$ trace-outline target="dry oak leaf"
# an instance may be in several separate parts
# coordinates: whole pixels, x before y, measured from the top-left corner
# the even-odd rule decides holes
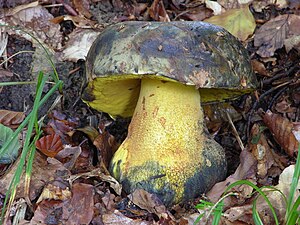
[[[294,156],[294,154],[298,151],[299,143],[296,138],[294,134],[295,129],[294,128],[296,124],[291,122],[286,118],[285,118],[278,114],[275,114],[268,110],[267,112],[262,114],[263,120],[264,122],[269,129],[273,135],[278,144],[282,147],[289,156]]]
[[[244,6],[243,8],[237,9],[231,9],[220,15],[217,15],[205,20],[205,22],[208,22],[222,27],[229,31],[232,34],[238,38],[242,41],[244,41],[251,35],[252,35],[256,27],[256,23],[254,18],[251,12],[250,11],[248,6]]]
[[[300,16],[296,15],[288,14],[284,14],[286,15],[281,15],[274,18],[270,20],[264,24],[256,31],[254,39],[254,46],[259,47],[256,53],[263,57],[269,57],[273,56],[275,51],[280,48],[282,48],[286,43],[288,52],[292,47],[290,46],[295,46],[299,44],[300,40],[297,41],[297,38],[300,34]]]

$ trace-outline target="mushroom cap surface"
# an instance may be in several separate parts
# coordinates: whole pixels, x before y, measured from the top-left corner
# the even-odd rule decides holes
[[[86,73],[88,82],[93,82],[85,91],[82,98],[88,103],[93,101],[98,98],[97,94],[93,93],[94,86],[102,82],[111,82],[115,84],[119,80],[132,80],[141,79],[146,76],[150,76],[156,79],[177,81],[187,85],[194,85],[200,92],[202,102],[220,101],[236,97],[249,92],[257,87],[257,81],[252,69],[249,57],[247,52],[240,42],[232,35],[224,29],[218,26],[203,22],[197,21],[153,22],[129,21],[108,26],[97,38],[89,51],[86,62]],[[136,102],[138,95],[135,90],[133,94],[128,94],[128,98],[134,98],[129,102]],[[136,82],[133,88],[138,89]],[[125,99],[125,94],[121,93]]]

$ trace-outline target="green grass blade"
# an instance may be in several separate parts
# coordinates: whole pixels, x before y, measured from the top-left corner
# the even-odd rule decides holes
[[[272,204],[264,192],[258,187],[249,181],[247,180],[240,180],[233,183],[228,186],[224,193],[228,192],[231,189],[236,186],[243,185],[247,185],[251,187],[257,191],[264,199],[267,203],[271,211],[274,218],[275,222],[276,225],[279,225],[279,223],[274,207],[273,208]]]
[[[252,215],[255,225],[263,225],[263,223],[256,208],[257,197],[256,199],[255,197],[255,199],[252,206]]]
[[[5,154],[7,150],[9,145],[14,141],[14,139],[18,138],[19,133],[23,130],[28,123],[31,118],[32,114],[32,111],[24,120],[15,131],[14,133],[7,142],[5,142],[0,150],[0,156],[1,158],[2,154]],[[59,82],[55,84],[41,100],[39,103],[38,107],[40,108],[59,87],[61,86],[62,82],[63,81],[59,81]]]
[[[287,206],[286,217],[288,216],[291,211],[291,210],[293,203],[294,196],[297,189],[298,184],[300,175],[300,145],[299,143],[298,154],[296,161],[294,172],[292,180],[292,183],[290,189],[290,193],[289,193]]]
[[[40,72],[38,78],[38,82],[35,100],[34,103],[32,112],[30,114],[30,120],[28,123],[28,128],[20,158],[19,164],[17,168],[8,190],[6,193],[5,203],[6,203],[8,198],[9,198],[8,209],[11,205],[14,199],[17,187],[19,183],[25,163],[27,154],[29,149],[31,136],[35,124],[37,120],[37,115],[40,103],[43,88],[47,79],[47,75],[46,77],[44,77],[42,72]],[[1,221],[3,221],[6,208],[6,205],[4,205],[2,209],[1,217]]]
[[[300,202],[300,196],[299,196],[294,204],[293,204],[291,209],[288,215],[288,217],[286,223],[288,225],[293,225],[297,223],[297,220],[299,220],[299,211],[296,210],[299,208]]]

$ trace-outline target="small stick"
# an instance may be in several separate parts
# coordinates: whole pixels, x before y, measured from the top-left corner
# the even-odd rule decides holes
[[[227,116],[229,122],[233,130],[234,136],[235,136],[242,151],[243,151],[245,147],[244,146],[242,141],[236,129],[230,116],[228,112],[225,110],[225,112]]]

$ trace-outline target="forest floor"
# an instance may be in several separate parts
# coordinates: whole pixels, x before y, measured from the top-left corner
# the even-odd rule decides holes
[[[193,224],[202,213],[208,213],[211,208],[199,209],[195,207],[201,199],[215,203],[219,200],[228,185],[239,180],[247,180],[258,187],[271,186],[280,190],[288,197],[297,156],[300,136],[300,3],[292,0],[250,0],[246,1],[234,0],[203,1],[175,0],[166,1],[158,0],[151,1],[91,0],[50,0],[36,1],[20,0],[0,1],[0,123],[15,130],[32,110],[37,93],[36,89],[39,73],[52,76],[53,72],[49,58],[54,63],[58,77],[63,83],[62,89],[55,92],[38,111],[42,132],[39,139],[35,144],[37,149],[33,161],[29,184],[24,172],[20,179],[14,199],[4,213],[4,224]],[[239,39],[248,51],[259,85],[253,92],[231,102],[203,105],[206,125],[211,135],[225,148],[228,165],[226,180],[217,184],[207,193],[196,199],[167,208],[153,195],[140,189],[128,195],[122,191],[122,186],[108,173],[107,168],[113,153],[126,137],[130,119],[112,118],[108,115],[90,108],[81,100],[81,93],[86,84],[85,71],[85,60],[88,50],[95,39],[108,25],[128,20],[165,22],[181,20],[206,21],[223,27]],[[254,224],[252,207],[257,201],[257,209],[264,224],[276,224],[268,204],[249,185],[240,185],[229,191],[236,194],[225,199],[220,224]],[[17,150],[9,155],[10,161],[0,157],[0,207],[4,209],[6,197],[12,196],[10,185],[20,162],[21,152]],[[275,209],[280,224],[284,224],[286,208],[283,198],[274,192],[265,191]],[[43,95],[50,91],[55,82],[55,78],[48,80],[43,88]],[[19,136],[21,147],[28,128],[24,128]],[[211,224],[212,216],[204,217],[200,224]],[[295,198],[300,196],[298,185]],[[4,143],[0,134],[0,147]],[[18,82],[5,86],[8,82]]]

